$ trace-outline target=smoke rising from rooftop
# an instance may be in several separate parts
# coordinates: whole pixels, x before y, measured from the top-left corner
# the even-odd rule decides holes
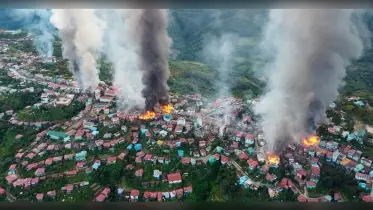
[[[255,108],[256,113],[262,116],[262,124],[268,152],[280,152],[290,143],[295,140],[299,140],[300,136],[312,134],[315,130],[315,123],[325,120],[325,108],[337,98],[339,88],[345,75],[346,69],[352,59],[360,57],[364,47],[361,38],[361,32],[358,28],[356,23],[352,21],[352,10],[304,10],[296,9],[294,10],[271,10],[270,18],[263,42],[264,50],[274,59],[270,66],[270,72],[268,84],[268,91],[264,96],[261,101]]]
[[[120,9],[118,10],[106,10],[100,11],[102,18],[110,29],[106,31],[105,35],[103,52],[106,56],[108,60],[112,63],[114,71],[113,82],[115,86],[119,88],[119,102],[117,106],[120,108],[130,109],[136,107],[143,108],[144,104],[144,99],[141,94],[141,92],[143,85],[141,81],[142,73],[139,69],[139,41],[138,32],[136,28],[141,16],[142,10],[136,9]],[[126,108],[122,106],[126,104]]]
[[[139,20],[135,31],[140,39],[140,46],[139,55],[140,69],[143,73],[142,80],[144,87],[142,91],[142,94],[145,99],[145,110],[152,110],[154,106],[158,103],[162,105],[167,104],[169,99],[169,88],[167,84],[167,81],[169,77],[168,61],[169,49],[171,44],[171,40],[168,36],[167,31],[168,23],[167,10],[161,9],[145,9],[141,11]]]
[[[232,70],[233,64],[233,56],[235,52],[235,48],[236,42],[234,41],[238,39],[237,35],[231,34],[224,34],[220,36],[215,36],[205,38],[208,40],[203,50],[204,60],[215,69],[218,71],[218,77],[215,83],[218,88],[217,98],[231,97],[231,87],[229,81],[230,74]],[[229,101],[221,103],[223,115],[223,121],[227,122],[226,119],[233,109]],[[219,122],[220,126],[223,126],[224,122]]]
[[[84,90],[91,90],[97,88],[99,81],[98,72],[96,60],[99,56],[102,45],[103,32],[105,28],[104,22],[99,19],[94,9],[53,9],[52,12],[51,22],[59,31],[62,42],[63,53],[63,57],[70,61],[70,68],[79,83],[79,86]]]
[[[15,9],[10,13],[10,17],[16,21],[21,21],[22,25],[30,32],[34,38],[34,44],[37,51],[40,56],[45,58],[53,56],[53,42],[54,38],[55,30],[51,24],[50,25],[49,19],[51,15],[50,11],[46,9]]]

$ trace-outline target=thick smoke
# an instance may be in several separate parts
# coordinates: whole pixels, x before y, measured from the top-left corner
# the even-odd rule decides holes
[[[49,19],[51,15],[50,10],[44,9],[14,9],[10,14],[11,18],[17,21],[21,21],[22,25],[30,32],[34,38],[34,44],[37,51],[40,56],[45,58],[52,57],[53,53],[53,43],[55,31],[54,27],[50,24]]]
[[[83,90],[94,89],[98,86],[99,81],[96,60],[98,58],[102,44],[103,33],[105,29],[105,24],[96,15],[95,10],[91,9],[53,9],[52,12],[51,22],[59,31],[62,42],[63,53],[63,57],[70,61],[70,68],[79,83],[79,85]]]
[[[140,69],[143,73],[142,81],[144,85],[142,92],[142,94],[145,99],[145,110],[152,110],[154,106],[158,103],[162,105],[167,104],[169,100],[169,88],[167,84],[167,81],[169,77],[168,61],[169,49],[171,44],[171,40],[167,34],[168,19],[167,16],[167,10],[161,9],[143,9],[139,21],[137,25],[138,35],[140,38]]]
[[[130,9],[121,9],[119,10],[106,10],[100,11],[101,18],[106,22],[108,28],[110,28],[105,35],[103,52],[106,56],[108,60],[112,63],[114,71],[114,85],[119,88],[119,100],[117,107],[129,109],[136,107],[143,108],[144,104],[144,99],[141,94],[143,86],[141,81],[142,73],[139,69],[139,38],[136,29],[142,10]],[[122,106],[126,104],[126,108]]]
[[[363,43],[360,38],[358,27],[351,21],[352,10],[271,10],[270,19],[263,44],[270,51],[274,62],[270,65],[271,69],[268,84],[269,90],[255,109],[256,113],[261,115],[264,134],[269,152],[277,153],[283,150],[285,146],[293,141],[299,141],[300,136],[314,134],[316,123],[325,121],[325,107],[337,98],[339,88],[345,75],[346,68],[350,63],[351,59],[358,58],[363,52]]]

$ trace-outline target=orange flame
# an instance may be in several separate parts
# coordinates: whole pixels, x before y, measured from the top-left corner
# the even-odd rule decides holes
[[[268,154],[267,159],[267,163],[270,165],[278,165],[280,161],[280,157],[274,154]]]
[[[319,144],[320,142],[320,138],[317,136],[308,136],[310,137],[305,137],[303,140],[303,144],[306,146],[314,146]]]
[[[150,120],[155,118],[156,113],[152,111],[145,111],[147,112],[143,114],[138,117],[139,119],[144,120]]]
[[[162,112],[168,114],[173,113],[171,112],[175,109],[174,108],[171,104],[166,104],[168,105],[163,105],[162,108]]]

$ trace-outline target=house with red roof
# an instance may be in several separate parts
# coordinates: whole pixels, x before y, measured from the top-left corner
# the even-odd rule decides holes
[[[0,196],[2,196],[6,195],[6,192],[4,188],[0,187]]]
[[[308,197],[307,202],[319,202],[319,199],[317,198],[309,198]]]
[[[280,182],[279,185],[280,190],[285,189],[289,189],[288,182],[289,179],[284,177]]]
[[[306,197],[302,194],[300,194],[297,199],[298,199],[299,202],[307,202],[307,201]]]
[[[142,177],[143,175],[143,169],[138,169],[137,171],[136,169],[135,176],[138,177]]]
[[[221,164],[225,165],[226,164],[230,164],[231,162],[230,158],[227,157],[223,155],[221,155]]]
[[[342,197],[339,192],[335,192],[333,198],[334,196],[334,200],[338,202],[339,202],[343,201]]]
[[[108,198],[110,192],[110,188],[106,187],[107,188],[103,188],[105,189],[100,193],[99,194],[96,198],[96,202],[102,202],[106,200],[106,198]]]
[[[241,152],[241,154],[239,156],[240,160],[248,160],[249,158],[249,157],[245,152]]]
[[[240,141],[241,139],[245,137],[245,133],[243,132],[238,132],[236,135],[235,139],[236,141]]]
[[[84,168],[85,164],[85,162],[81,161],[76,164],[77,169],[81,169]]]
[[[150,154],[146,154],[144,157],[144,161],[151,161],[152,157],[152,155]]]
[[[117,157],[115,156],[111,156],[113,157],[108,157],[107,160],[107,164],[115,164],[117,159]]]
[[[53,158],[49,158],[45,160],[45,165],[51,165],[53,162]]]
[[[272,182],[276,180],[277,178],[278,177],[274,174],[267,173],[266,176],[266,180],[270,182]]]
[[[64,160],[72,160],[74,158],[74,154],[68,154],[64,155]]]
[[[13,182],[13,187],[22,187],[24,183],[24,179],[20,178],[21,179],[17,179],[17,180]]]
[[[296,177],[300,180],[304,179],[306,176],[306,171],[303,169],[298,169],[296,175]]]
[[[71,170],[69,171],[65,171],[64,174],[68,176],[73,176],[77,174],[79,172],[76,170]]]
[[[142,163],[142,158],[140,157],[136,157],[135,160],[136,163]]]
[[[234,149],[238,149],[239,145],[239,142],[232,142],[231,148]]]
[[[312,189],[316,188],[316,183],[311,181],[306,181],[306,185],[308,189]]]
[[[146,201],[149,200],[150,196],[150,192],[149,191],[145,191],[143,197]]]
[[[39,177],[35,177],[37,178],[32,178],[31,181],[31,185],[35,185],[39,183]]]
[[[255,143],[255,135],[251,134],[247,134],[245,137],[245,145],[251,145]]]
[[[258,165],[258,161],[254,160],[250,158],[251,159],[247,160],[248,166],[249,164],[249,169],[251,170],[255,170],[256,169]]]
[[[32,178],[25,178],[23,184],[25,188],[28,188],[31,184],[31,182]]]
[[[32,152],[28,153],[25,157],[31,160],[32,159],[36,156],[36,153]]]
[[[126,169],[130,170],[134,168],[135,167],[131,164],[127,164],[129,165],[126,165]]]
[[[104,202],[106,200],[106,196],[101,193],[97,196],[96,197],[95,201],[98,202]]]
[[[8,171],[8,175],[13,174],[15,174],[16,170],[16,164],[12,164],[11,166],[10,164]]]
[[[35,173],[35,176],[43,176],[45,173],[45,168],[39,168],[35,171],[34,175]]]
[[[183,158],[182,159],[182,164],[185,165],[190,164],[190,158],[186,157],[185,157]]]
[[[192,190],[192,186],[187,186],[183,188],[184,194],[187,194],[191,193],[193,189]]]
[[[311,181],[312,181],[316,183],[319,181],[320,173],[320,168],[318,167],[313,166],[312,168],[311,166]]]
[[[56,194],[56,190],[51,190],[53,191],[48,191],[47,194],[49,197],[54,198],[55,198]]]
[[[180,173],[171,173],[173,174],[168,174],[167,177],[169,184],[175,184],[180,183],[182,182],[182,178]]]
[[[133,189],[132,191],[131,189],[130,197],[130,201],[134,202],[138,200],[138,197],[140,193],[139,190]]]
[[[83,130],[78,130],[75,134],[75,140],[81,140],[84,135],[85,131]]]
[[[70,184],[66,186],[65,189],[66,193],[70,194],[73,190],[73,187],[75,187],[71,184]]]
[[[116,94],[116,90],[114,89],[108,89],[105,93],[105,95],[114,97]]]
[[[373,196],[369,195],[364,195],[362,198],[363,201],[366,202],[373,202]]]
[[[38,193],[37,195],[36,193],[36,198],[38,201],[42,201],[44,197],[44,194],[42,193]]]
[[[145,152],[141,151],[139,152],[138,153],[137,151],[136,156],[141,158],[145,156]]]
[[[24,154],[25,153],[17,153],[15,157],[17,158],[15,159],[19,159],[18,160],[22,158]]]
[[[158,202],[162,202],[163,197],[162,192],[157,192],[157,198]]]
[[[62,161],[63,157],[61,156],[55,156],[57,157],[53,157],[53,162],[57,162]]]

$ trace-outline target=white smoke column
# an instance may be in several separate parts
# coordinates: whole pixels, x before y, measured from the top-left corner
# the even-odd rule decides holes
[[[52,12],[51,23],[59,30],[62,43],[63,53],[63,57],[70,60],[70,67],[79,83],[79,86],[84,90],[93,90],[98,86],[99,80],[96,60],[98,59],[102,43],[103,35],[105,28],[105,24],[97,17],[94,9],[53,9]]]
[[[217,69],[219,77],[215,82],[218,89],[218,98],[230,98],[231,96],[229,80],[230,74],[232,67],[233,56],[235,51],[236,40],[239,40],[237,36],[233,34],[224,34],[219,37],[215,36],[211,37],[208,37],[208,41],[203,50],[204,54],[204,60],[211,65]],[[223,117],[222,121],[216,122],[221,129],[223,128],[228,121],[228,118],[232,111],[231,100],[227,100],[222,102],[221,106],[222,106]]]
[[[37,51],[40,56],[44,58],[52,57],[53,53],[53,43],[55,31],[54,27],[50,24],[49,19],[51,15],[50,11],[46,9],[14,9],[10,14],[11,18],[17,21],[21,21],[22,25],[30,32],[34,38],[34,44]]]
[[[107,23],[107,27],[110,28],[105,35],[105,41],[103,51],[107,58],[112,63],[114,70],[114,85],[119,88],[119,93],[118,108],[124,108],[127,110],[131,109],[135,107],[140,108],[144,108],[144,99],[141,94],[141,90],[143,89],[143,85],[141,81],[142,73],[139,69],[139,36],[136,36],[136,29],[142,10],[137,9],[120,9],[116,10],[103,10],[99,11],[102,19]],[[122,106],[126,104],[126,108]]]
[[[351,10],[271,10],[270,19],[263,43],[267,50],[275,61],[269,65],[271,69],[268,84],[268,91],[255,108],[256,113],[262,116],[262,124],[268,152],[280,153],[292,141],[299,141],[300,136],[313,134],[315,123],[324,121],[325,107],[336,99],[339,87],[345,75],[345,70],[352,59],[360,57],[364,48],[356,25],[352,23]]]

